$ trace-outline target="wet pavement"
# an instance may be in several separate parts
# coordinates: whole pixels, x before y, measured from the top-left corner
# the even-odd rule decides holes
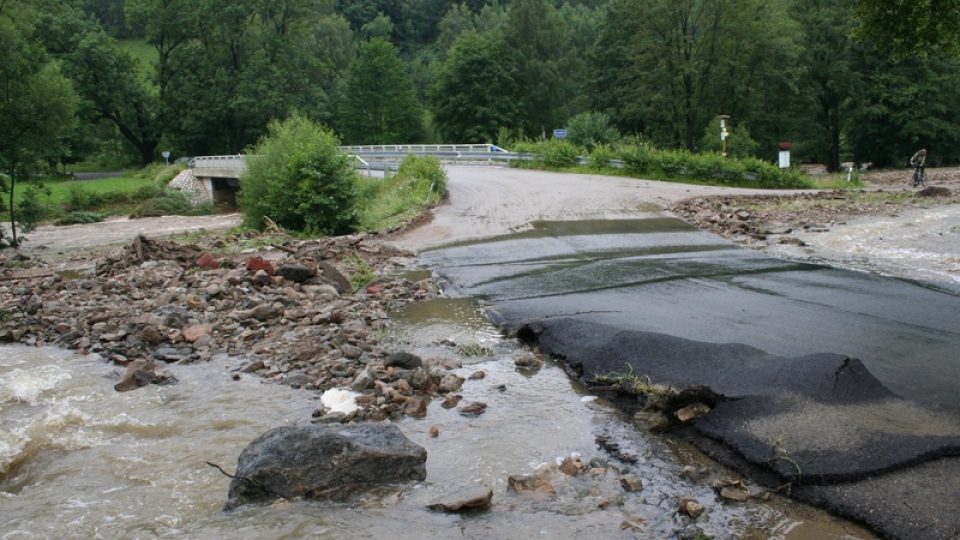
[[[703,383],[724,396],[711,413],[695,422],[694,432],[713,455],[772,483],[793,483],[794,495],[863,521],[890,537],[949,538],[960,532],[960,519],[953,510],[960,499],[960,483],[943,472],[956,469],[960,450],[960,353],[960,292],[940,286],[782,260],[749,251],[669,218],[608,222],[540,222],[529,231],[424,251],[420,258],[448,281],[448,289],[483,298],[493,305],[496,319],[509,329],[520,330],[581,374],[581,379],[629,370],[678,387]],[[908,502],[893,494],[910,493]]]

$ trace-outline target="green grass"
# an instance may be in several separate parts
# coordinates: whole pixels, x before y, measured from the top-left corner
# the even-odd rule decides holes
[[[48,178],[17,184],[14,201],[18,204],[22,201],[29,185],[38,184],[44,188],[39,201],[44,210],[43,220],[56,220],[72,212],[83,211],[97,212],[106,216],[128,214],[144,202],[154,198],[161,194],[162,189],[183,167],[176,165],[167,166],[158,164],[149,166],[139,171],[130,171],[122,176],[89,180],[79,180],[72,178]]]
[[[366,202],[361,210],[360,229],[367,231],[382,231],[400,226],[436,204],[443,198],[446,187],[446,176],[437,158],[429,157],[407,156],[401,165],[396,175],[385,179],[359,177],[361,200]]]
[[[153,179],[133,177],[135,176],[126,176],[88,180],[64,179],[48,179],[40,180],[39,184],[49,190],[50,194],[42,198],[46,206],[62,208],[70,202],[72,194],[79,190],[93,195],[108,196],[115,193],[132,194],[145,186],[154,186]],[[22,199],[26,184],[18,183],[15,199],[18,203]]]

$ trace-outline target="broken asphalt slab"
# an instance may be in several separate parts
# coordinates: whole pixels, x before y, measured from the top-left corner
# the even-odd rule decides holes
[[[960,529],[960,517],[953,509],[960,500],[960,481],[931,473],[941,467],[954,468],[960,454],[960,324],[960,296],[957,292],[924,284],[780,260],[736,247],[715,236],[670,220],[629,220],[597,227],[588,224],[537,224],[533,231],[428,251],[420,255],[454,290],[490,300],[499,323],[536,341],[544,351],[562,359],[585,380],[601,375],[631,372],[677,388],[703,384],[722,396],[712,412],[692,423],[697,436],[719,459],[769,475],[768,485],[793,484],[795,496],[860,520],[891,537],[948,538]],[[930,488],[912,491],[912,500],[905,504],[890,490],[903,490],[905,478]],[[918,523],[917,505],[933,519]]]

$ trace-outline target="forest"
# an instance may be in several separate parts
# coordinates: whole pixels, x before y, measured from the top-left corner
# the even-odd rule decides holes
[[[844,160],[900,167],[917,148],[926,146],[933,164],[960,162],[960,60],[955,47],[960,1],[765,0],[0,0],[0,164],[13,176],[11,169],[41,163],[54,168],[82,162],[119,166],[151,163],[168,151],[173,157],[244,152],[262,138],[270,121],[296,113],[331,127],[345,144],[489,142],[503,145],[550,136],[554,129],[583,123],[616,137],[632,137],[662,148],[708,151],[720,148],[718,114],[730,115],[732,152],[773,161],[778,143],[790,141],[796,161],[821,163],[836,171]]]

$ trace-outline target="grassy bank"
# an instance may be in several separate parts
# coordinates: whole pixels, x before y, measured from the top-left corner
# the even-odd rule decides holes
[[[429,208],[437,204],[445,195],[447,178],[438,159],[434,157],[418,156],[406,156],[395,175],[383,179],[367,177],[359,177],[362,205],[360,212],[360,229],[367,231],[382,231],[398,227],[416,217]]]
[[[18,184],[14,199],[22,219],[31,218],[37,222],[57,222],[64,223],[97,221],[105,217],[140,213],[149,208],[160,206],[167,209],[189,211],[182,203],[187,203],[185,197],[165,191],[165,185],[182,170],[182,166],[153,165],[138,171],[130,171],[122,176],[87,180],[80,180],[73,178],[47,178]],[[24,209],[32,209],[32,214]]]
[[[554,170],[569,172],[602,174],[707,185],[765,188],[810,188],[815,186],[809,176],[795,169],[780,169],[774,164],[755,158],[725,158],[715,153],[695,153],[682,150],[657,149],[643,142],[637,142],[612,146],[600,145],[589,151],[562,140],[549,140],[535,143],[527,142],[514,145],[512,151],[534,155],[534,160],[514,162],[518,167]],[[614,160],[624,163],[622,169],[611,165]],[[587,160],[583,164],[579,157],[583,157]]]

